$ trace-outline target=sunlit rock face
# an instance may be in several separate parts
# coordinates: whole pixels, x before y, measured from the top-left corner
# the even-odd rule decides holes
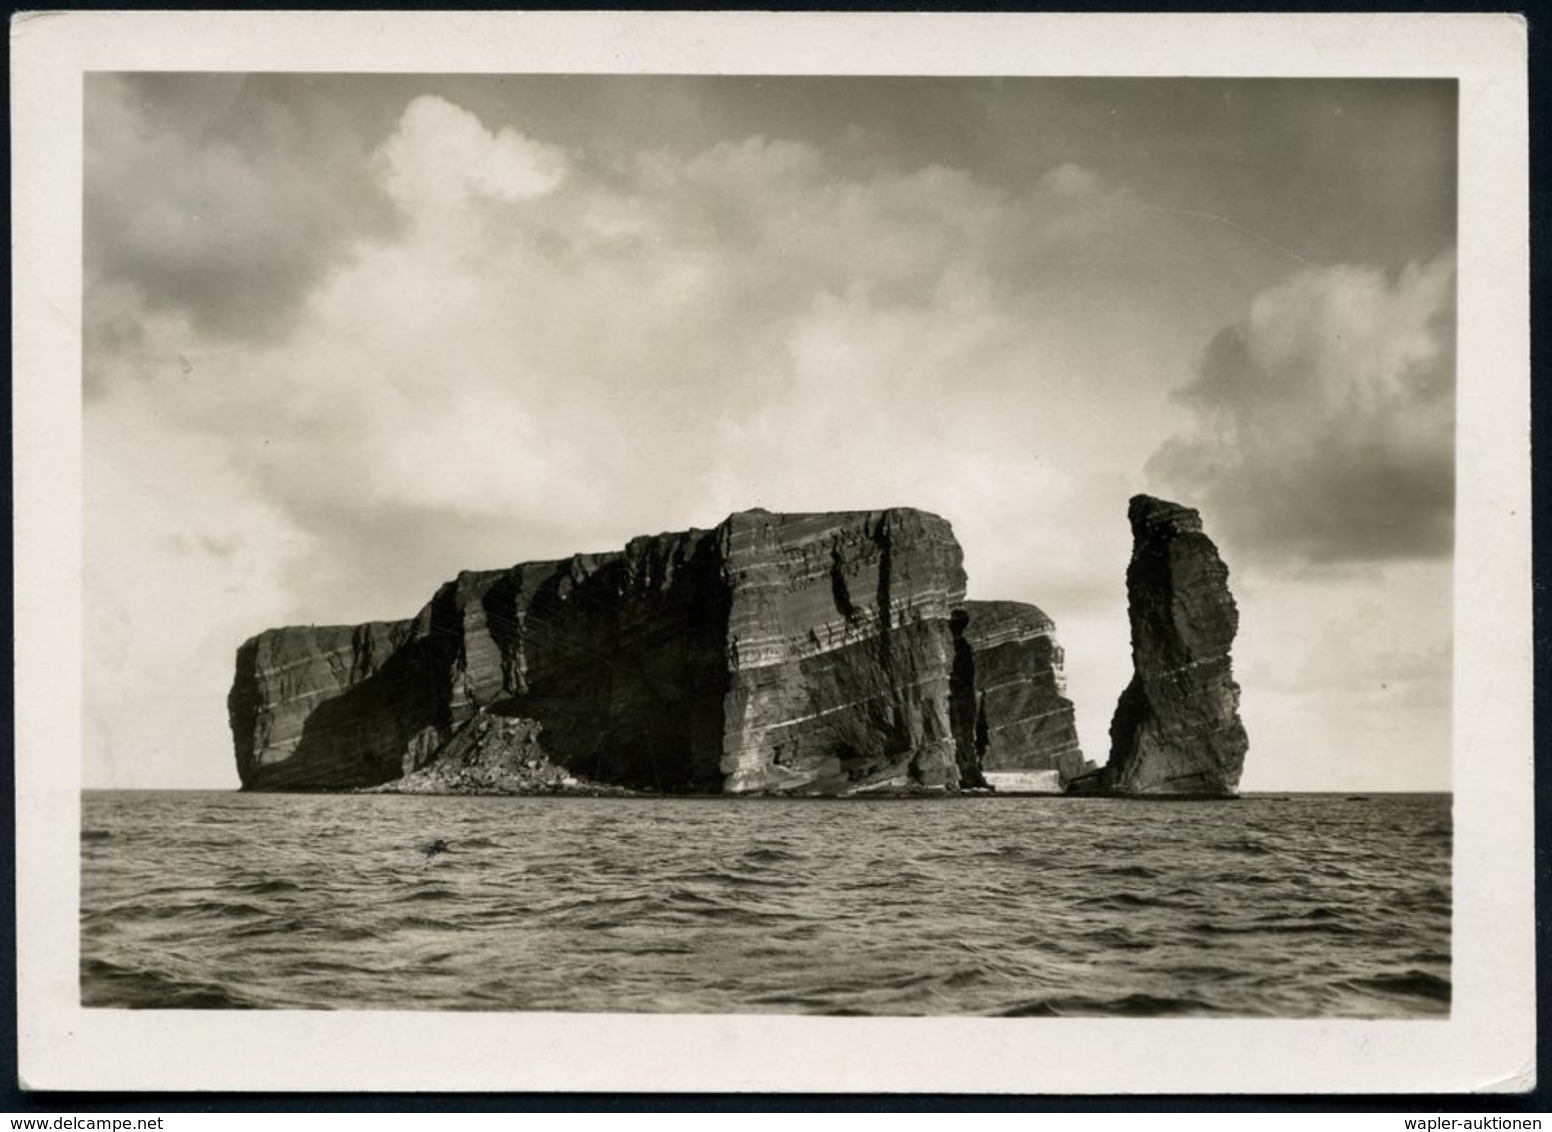
[[[1000,790],[1059,790],[1067,781],[1095,768],[1082,755],[1076,729],[1074,706],[1066,697],[1063,650],[1057,642],[1054,622],[1036,606],[1017,602],[971,601],[964,606],[963,642],[969,649],[973,674],[973,743],[978,764],[988,784]]]
[[[779,515],[758,511],[734,515],[725,523],[727,575],[732,604],[728,627],[729,684],[722,769],[728,791],[783,790],[845,792],[874,788],[959,787],[960,776],[950,715],[953,643],[949,616],[966,595],[962,554],[946,520],[909,508],[866,513]]]
[[[1238,713],[1240,689],[1232,677],[1230,649],[1238,628],[1238,611],[1227,585],[1228,573],[1196,510],[1140,494],[1130,501],[1129,516],[1134,542],[1127,580],[1134,674],[1118,704],[1110,727],[1111,749],[1108,764],[1098,773],[1080,778],[1072,784],[1073,791],[1149,795],[1235,796],[1249,743]]]
[[[247,789],[340,789],[377,786],[414,774],[417,782],[497,781],[493,775],[424,773],[462,749],[453,739],[486,715],[526,721],[518,765],[559,766],[580,781],[662,792],[839,794],[880,790],[952,790],[983,785],[982,767],[1065,769],[1081,763],[1049,619],[1029,605],[966,602],[962,553],[947,521],[923,511],[898,508],[871,512],[776,514],[758,510],[734,514],[715,528],[637,538],[620,551],[458,575],[413,620],[340,628],[301,627],[266,631],[241,646],[229,706],[239,771]]]

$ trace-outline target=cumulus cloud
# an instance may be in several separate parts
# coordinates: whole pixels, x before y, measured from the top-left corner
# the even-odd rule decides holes
[[[853,162],[821,143],[748,133],[681,148],[556,146],[507,104],[508,117],[413,91],[376,117],[321,123],[283,106],[211,122],[208,109],[241,92],[173,102],[140,79],[89,87],[87,363],[88,612],[103,631],[89,654],[88,693],[102,748],[206,749],[229,775],[222,693],[234,645],[268,624],[407,616],[453,570],[618,547],[627,537],[759,506],[782,510],[919,505],[949,516],[966,548],[974,595],[1039,602],[1063,623],[1087,726],[1100,735],[1125,674],[1125,498],[1137,488],[1138,461],[1178,419],[1200,425],[1160,454],[1155,468],[1219,485],[1224,454],[1261,470],[1295,467],[1355,415],[1371,427],[1353,451],[1428,463],[1437,429],[1421,405],[1449,419],[1447,268],[1431,266],[1393,280],[1358,271],[1300,279],[1262,295],[1244,325],[1225,332],[1192,390],[1172,408],[1158,373],[1184,373],[1241,276],[1197,263],[1200,244],[1111,178],[1075,161],[1044,161],[1015,183],[933,160]],[[168,687],[191,689],[181,720],[201,742],[131,732],[122,720]],[[1162,288],[1188,269],[1202,286]]]
[[[1420,788],[1447,788],[1450,780],[1451,624],[1455,396],[1453,255],[1445,254],[1394,272],[1343,265],[1308,269],[1254,295],[1244,318],[1213,335],[1191,381],[1174,398],[1186,426],[1156,449],[1145,470],[1160,489],[1199,506],[1232,567],[1242,624],[1235,655],[1253,754],[1247,765],[1247,788],[1375,789],[1405,783]]]
[[[471,197],[485,197],[510,203],[539,196],[553,190],[565,176],[566,157],[558,148],[531,140],[511,128],[493,132],[485,128],[475,115],[441,98],[425,95],[413,100],[403,113],[398,129],[378,153],[387,166],[386,188],[395,201],[410,210],[426,207],[445,209],[463,204]]]
[[[1009,439],[1017,405],[1038,402],[1039,321],[1022,313],[1023,293],[997,274],[1009,257],[1038,257],[1060,227],[1104,195],[1097,177],[1068,170],[1079,191],[1036,185],[1024,199],[984,186],[966,172],[933,166],[850,179],[836,174],[814,146],[757,137],[715,145],[685,161],[645,152],[622,175],[596,176],[551,147],[484,124],[443,99],[415,98],[379,150],[375,173],[410,221],[385,237],[361,240],[308,294],[303,315],[285,340],[230,353],[197,334],[181,345],[174,327],[151,349],[163,372],[185,357],[198,377],[161,386],[183,425],[225,435],[255,483],[347,560],[371,554],[370,545],[337,546],[342,512],[370,513],[395,531],[439,508],[512,528],[545,527],[551,514],[607,514],[598,536],[614,540],[674,517],[714,520],[735,506],[835,506],[837,490],[858,506],[939,500],[961,444]]]
[[[91,682],[101,715],[177,676],[190,657],[223,674],[235,643],[268,624],[408,615],[452,570],[615,547],[628,537],[757,505],[792,510],[915,504],[950,515],[967,545],[994,541],[1034,499],[1056,508],[1074,501],[1083,465],[1073,402],[1046,396],[1050,385],[1079,380],[1064,358],[1065,309],[1049,295],[1041,262],[1067,254],[1085,229],[1123,230],[1133,219],[1123,192],[1072,164],[1014,193],[942,164],[845,172],[817,145],[759,136],[716,142],[688,155],[646,149],[600,165],[436,97],[415,97],[356,162],[351,199],[387,202],[392,224],[343,224],[331,174],[311,179],[291,162],[311,147],[270,123],[256,132],[177,130],[115,87],[98,91],[86,347],[95,395],[88,407],[89,481],[102,487],[93,552],[127,568],[87,580],[104,621],[133,606],[136,577],[177,581],[190,571],[190,629],[153,646],[122,636],[95,659]],[[1081,566],[1081,552],[1059,567],[1048,539],[1044,566],[982,562],[980,584],[1030,585]],[[211,745],[225,746],[214,675],[205,694]]]
[[[1443,254],[1428,264],[1411,264],[1392,278],[1379,270],[1347,266],[1310,269],[1254,297],[1246,319],[1221,331],[1209,344],[1195,380],[1178,398],[1194,413],[1194,427],[1162,445],[1147,471],[1169,489],[1181,491],[1212,511],[1237,546],[1264,558],[1323,563],[1448,555],[1452,551],[1454,492],[1454,259]]]

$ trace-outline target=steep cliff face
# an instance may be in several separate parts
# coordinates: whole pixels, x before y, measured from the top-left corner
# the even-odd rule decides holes
[[[972,741],[979,765],[991,785],[1001,788],[1027,788],[1038,783],[1049,789],[1059,789],[1068,781],[1094,768],[1080,753],[1073,703],[1065,697],[1064,654],[1056,641],[1054,622],[1036,606],[1013,602],[973,601],[966,604],[962,638],[973,677],[973,697],[969,706]]]
[[[634,539],[621,554],[575,557],[531,586],[501,587],[484,606],[505,675],[501,688],[483,701],[499,712],[531,718],[541,725],[544,748],[556,762],[589,779],[651,790],[715,791],[721,781],[722,699],[728,686],[722,657],[727,603],[717,531],[696,531]]]
[[[240,648],[236,678],[228,701],[242,783],[254,789],[339,788],[379,785],[421,768],[482,708],[530,719],[542,729],[547,756],[591,779],[656,790],[712,790],[720,783],[721,699],[727,685],[721,658],[725,604],[714,532],[692,531],[635,540],[621,553],[575,556],[564,561],[523,564],[506,571],[466,572],[444,585],[414,621],[347,628],[293,628],[267,631]]]
[[[236,677],[228,700],[240,777],[245,785],[261,783],[274,788],[300,787],[339,788],[383,782],[415,768],[439,746],[448,731],[448,702],[439,692],[448,680],[450,661],[447,639],[433,623],[440,606],[436,600],[413,621],[368,624],[354,627],[315,627],[269,630],[245,643],[238,652]]]
[[[1120,699],[1112,722],[1110,759],[1102,771],[1072,783],[1074,791],[1153,795],[1234,796],[1237,791],[1248,740],[1238,714],[1239,688],[1232,678],[1230,648],[1238,627],[1238,611],[1227,585],[1228,571],[1195,510],[1140,494],[1131,500],[1128,513],[1135,542],[1127,579],[1134,676]]]
[[[732,598],[728,628],[730,681],[722,769],[728,791],[793,790],[830,793],[877,787],[958,787],[960,778],[949,714],[952,643],[948,618],[966,592],[961,552],[946,521],[918,511],[897,509],[873,513],[779,515],[758,511],[732,516],[726,525],[727,574]]]
[[[463,750],[452,741],[485,714],[524,722],[524,743],[581,780],[659,791],[840,793],[887,788],[954,788],[981,784],[975,726],[985,703],[987,735],[1032,736],[1044,750],[1057,742],[1058,724],[1035,725],[1033,688],[1051,680],[1049,632],[978,629],[965,638],[963,557],[946,520],[910,508],[873,512],[779,515],[758,510],[734,515],[716,528],[634,539],[623,551],[458,575],[413,620],[353,627],[271,629],[241,646],[229,707],[241,780],[248,789],[337,789],[389,783]],[[1023,694],[1003,677],[978,682],[974,641],[982,641],[993,666],[1014,664],[1008,644],[1047,651]]]

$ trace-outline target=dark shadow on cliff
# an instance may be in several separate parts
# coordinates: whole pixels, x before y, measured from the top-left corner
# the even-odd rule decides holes
[[[953,642],[953,660],[950,677],[950,716],[961,788],[985,788],[988,784],[983,773],[982,761],[987,742],[987,729],[983,704],[978,703],[975,686],[975,667],[974,651],[965,634],[971,617],[963,608],[952,611],[949,623]]]
[[[729,605],[715,576],[720,564],[709,556],[674,562],[653,556],[654,547],[633,545],[624,556],[607,559],[590,571],[579,565],[553,573],[533,593],[521,623],[487,617],[504,655],[524,657],[521,679],[508,675],[511,696],[491,705],[494,714],[531,718],[542,724],[541,741],[549,756],[581,778],[655,792],[715,792],[721,785],[723,698],[727,688],[724,647]],[[635,591],[636,601],[622,601],[623,593]]]
[[[390,781],[416,766],[405,766],[399,758],[374,757],[373,752],[409,750],[415,736],[433,728],[436,735],[425,738],[417,766],[447,737],[452,725],[445,691],[462,644],[461,617],[451,583],[440,588],[431,603],[427,632],[399,646],[372,675],[314,709],[306,718],[297,747],[285,762],[256,769],[252,786],[283,789],[303,774],[308,788],[370,787]]]

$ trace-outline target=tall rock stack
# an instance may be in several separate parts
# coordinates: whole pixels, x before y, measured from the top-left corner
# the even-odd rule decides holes
[[[924,512],[899,507],[885,511],[780,515],[758,510],[735,514],[715,528],[637,538],[620,551],[458,575],[414,619],[353,627],[269,629],[241,646],[228,706],[244,789],[345,789],[388,785],[412,775],[422,786],[460,776],[525,782],[560,769],[588,782],[655,791],[842,794],[878,789],[955,789],[981,785],[980,763],[1014,758],[1010,744],[1033,743],[1054,768],[1077,756],[1048,621],[1032,607],[966,602],[962,554],[947,521]],[[480,740],[454,740],[473,726]]]
[[[1232,678],[1230,648],[1238,628],[1238,611],[1227,585],[1228,571],[1194,509],[1144,495],[1131,498],[1128,511],[1134,542],[1127,578],[1134,676],[1119,700],[1110,728],[1110,760],[1100,772],[1075,780],[1068,788],[1077,793],[1226,797],[1236,796],[1248,739],[1238,714],[1239,688]]]

